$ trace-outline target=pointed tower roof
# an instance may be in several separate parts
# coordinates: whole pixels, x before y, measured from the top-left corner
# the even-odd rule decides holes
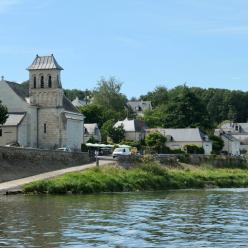
[[[33,62],[27,69],[28,70],[37,70],[52,69],[63,70],[63,69],[57,62],[52,53],[51,55],[47,56],[42,56],[36,55],[36,57]]]

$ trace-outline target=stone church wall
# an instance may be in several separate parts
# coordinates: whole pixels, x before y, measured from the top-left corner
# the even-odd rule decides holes
[[[43,108],[38,111],[39,132],[39,148],[48,148],[52,149],[56,148],[61,147],[61,134],[60,132],[61,128],[61,124],[59,116],[59,112],[58,109],[54,108]],[[46,125],[46,127],[43,126]],[[43,129],[46,128],[46,130]]]

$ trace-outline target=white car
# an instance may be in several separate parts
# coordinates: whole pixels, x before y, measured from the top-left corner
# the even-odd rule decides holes
[[[114,159],[115,158],[119,156],[123,156],[127,155],[125,156],[131,155],[131,152],[129,148],[128,147],[125,147],[121,148],[116,148],[113,153],[112,155]]]
[[[71,149],[68,147],[63,147],[61,148],[57,148],[56,150],[58,151],[71,152]]]

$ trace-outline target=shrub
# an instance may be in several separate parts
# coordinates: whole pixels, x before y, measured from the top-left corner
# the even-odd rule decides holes
[[[163,152],[165,149],[166,138],[160,133],[158,132],[148,134],[145,138],[145,142],[147,146],[151,148],[152,151],[159,153]]]
[[[188,154],[204,154],[204,149],[201,147],[199,147],[195,145],[186,145],[185,144],[184,149]]]
[[[212,142],[213,142],[212,145],[212,153],[215,154],[220,154],[220,153],[224,146],[224,142],[223,141],[220,137],[213,135],[209,137]]]
[[[88,150],[88,146],[87,148],[86,144],[81,144],[81,151],[83,152],[87,152]]]

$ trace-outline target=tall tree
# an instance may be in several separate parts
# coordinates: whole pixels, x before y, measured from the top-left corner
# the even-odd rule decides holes
[[[168,99],[168,93],[167,89],[163,86],[157,86],[154,91],[150,92],[149,92],[145,95],[141,96],[140,99],[143,100],[151,101],[154,108],[160,105],[165,104],[167,103]]]
[[[192,92],[190,90],[187,86],[184,86],[178,93],[174,95],[168,104],[165,109],[165,113],[166,115],[164,121],[165,121],[164,125],[167,127],[181,128],[188,127],[195,127],[197,126],[208,127],[209,125],[208,117],[206,109],[200,98],[199,98]]]
[[[111,111],[115,114],[115,118],[123,118],[127,115],[126,110],[126,104],[127,100],[125,95],[124,95],[120,92],[122,84],[122,83],[118,81],[113,77],[112,77],[107,80],[103,78],[99,81],[97,86],[93,93],[93,103],[100,106],[104,107],[107,111]]]
[[[82,114],[84,114],[85,118],[85,123],[97,123],[100,128],[102,124],[106,121],[105,118],[105,109],[101,106],[94,104],[86,104],[88,105],[81,106],[79,109]]]

